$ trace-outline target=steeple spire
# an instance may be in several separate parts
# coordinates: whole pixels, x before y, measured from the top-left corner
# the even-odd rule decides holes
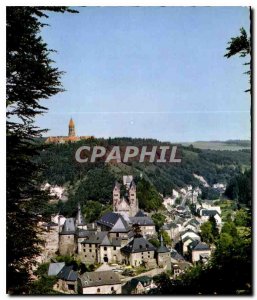
[[[72,118],[71,118],[69,122],[69,131],[68,135],[71,136],[75,136],[75,124]]]

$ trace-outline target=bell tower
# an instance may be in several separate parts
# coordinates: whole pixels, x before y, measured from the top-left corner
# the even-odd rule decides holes
[[[69,124],[69,131],[68,135],[69,137],[74,136],[75,136],[75,125],[73,120],[71,117]]]

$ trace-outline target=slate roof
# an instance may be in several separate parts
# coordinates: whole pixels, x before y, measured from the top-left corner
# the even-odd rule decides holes
[[[220,215],[219,214],[216,210],[208,210],[204,209],[201,211],[201,215],[204,216],[215,216],[216,214]]]
[[[135,216],[133,217],[143,217],[147,216],[143,210],[139,210]]]
[[[111,232],[127,232],[129,231],[129,227],[123,216],[120,214],[112,212],[108,212],[100,218],[97,222],[97,224],[103,225],[109,227],[111,230]]]
[[[78,229],[77,229],[75,234],[77,234],[75,235],[79,238],[87,237],[91,235],[95,234],[95,231],[90,230]]]
[[[95,286],[110,285],[119,284],[122,282],[121,281],[118,274],[112,271],[104,271],[100,272],[86,272],[82,275],[79,277],[81,282],[82,287],[91,287]]]
[[[181,261],[185,261],[184,257],[177,252],[177,251],[173,249],[171,252],[171,258],[175,259],[173,260]]]
[[[186,237],[182,239],[182,243],[184,243],[188,240],[194,241],[195,239],[189,236],[186,236]]]
[[[66,219],[61,232],[59,233],[63,235],[68,235],[75,234],[75,228],[74,219],[72,218],[68,218]]]
[[[122,248],[121,247],[121,251],[128,253],[135,253],[147,251],[155,251],[156,249],[151,243],[144,238],[142,237],[137,237],[135,238]]]
[[[64,266],[61,270],[57,275],[58,278],[66,281],[76,281],[78,277],[78,272],[73,270],[73,266]]]
[[[111,246],[112,245],[108,237],[108,235],[105,235],[105,236],[102,241],[100,245],[103,246]]]
[[[210,248],[206,243],[200,242],[196,244],[197,245],[193,247],[193,251],[199,251],[210,250]]]
[[[154,222],[153,221],[150,217],[146,216],[142,217],[130,217],[130,220],[132,224],[137,224],[141,226],[154,226]]]
[[[159,253],[165,253],[169,252],[169,249],[165,246],[163,242],[163,238],[161,234],[160,243],[160,247],[157,248],[156,252]]]
[[[128,232],[130,229],[128,223],[127,223],[122,215],[119,215],[119,217],[117,221],[113,227],[111,228],[110,232]]]
[[[56,276],[61,270],[65,265],[65,262],[60,262],[56,263],[50,263],[48,270],[48,276]]]
[[[111,243],[113,246],[120,247],[121,246],[122,238],[118,237],[120,238],[112,238]]]
[[[152,280],[152,278],[148,276],[139,276],[141,277],[136,277],[131,279],[130,283],[130,287],[133,289],[135,289],[137,286],[139,282],[144,286],[145,285],[150,285]]]
[[[104,231],[100,232],[89,232],[91,233],[87,236],[85,238],[81,243],[82,244],[101,244],[103,241],[105,237],[105,235],[106,237],[108,233],[107,231]]]

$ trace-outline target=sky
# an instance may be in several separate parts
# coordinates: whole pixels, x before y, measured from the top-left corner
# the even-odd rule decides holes
[[[42,28],[42,35],[49,48],[58,50],[51,55],[59,69],[66,72],[62,78],[62,84],[66,91],[41,102],[49,111],[36,119],[36,126],[49,129],[47,135],[67,135],[69,118],[73,117],[77,135],[93,135],[97,137],[130,137],[155,138],[162,141],[181,142],[238,139],[250,139],[250,94],[244,92],[249,86],[247,76],[242,73],[247,70],[243,64],[247,60],[238,57],[224,58],[227,44],[231,37],[239,35],[239,28],[244,27],[248,32],[250,24],[248,8],[244,7],[78,7],[79,14],[64,14],[50,13],[47,22],[50,26]]]

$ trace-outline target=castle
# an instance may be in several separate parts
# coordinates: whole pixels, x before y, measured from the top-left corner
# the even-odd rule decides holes
[[[143,262],[148,268],[153,268],[157,266],[167,269],[171,269],[171,263],[169,250],[164,246],[162,238],[160,247],[155,247],[149,242],[149,238],[156,236],[155,225],[151,218],[139,209],[136,194],[136,185],[133,180],[133,176],[123,176],[123,186],[119,185],[116,181],[113,191],[113,212],[108,212],[91,224],[86,224],[79,204],[76,218],[67,218],[63,226],[59,226],[59,253],[62,255],[75,255],[83,262],[87,264],[104,263],[104,262],[126,264],[135,267],[140,266]],[[135,225],[140,228],[140,234],[136,233],[133,229]],[[122,187],[125,187],[124,191],[125,195],[121,197]]]
[[[94,136],[76,136],[75,131],[75,124],[72,118],[71,118],[69,123],[68,130],[68,136],[52,136],[47,138],[45,142],[46,143],[51,143],[60,144],[70,142],[77,142],[81,140],[85,140],[87,139],[94,138]]]

